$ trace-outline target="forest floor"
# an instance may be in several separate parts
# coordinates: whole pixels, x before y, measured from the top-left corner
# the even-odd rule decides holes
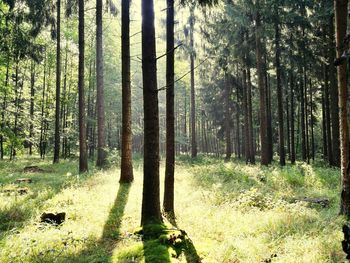
[[[120,172],[119,168],[111,168],[105,171],[92,170],[85,175],[77,175],[77,161],[63,161],[57,165],[53,165],[48,161],[29,159],[0,163],[0,262],[149,262],[153,263],[180,262],[195,262],[198,255],[202,262],[345,262],[345,257],[341,247],[342,234],[341,227],[345,220],[338,215],[339,203],[340,170],[327,167],[321,163],[310,165],[301,163],[281,169],[277,164],[269,167],[252,166],[236,160],[226,163],[219,159],[200,157],[193,162],[184,157],[177,160],[175,193],[176,217],[176,224],[179,229],[185,230],[189,238],[186,246],[177,251],[176,246],[157,238],[150,240],[143,240],[135,233],[140,223],[140,217],[142,193],[142,160],[135,160],[135,182],[130,186],[118,184]],[[42,212],[66,212],[67,216],[66,221],[60,226],[39,223]],[[327,198],[329,202],[318,204],[302,201],[305,198]],[[19,186],[12,183],[19,178],[32,178],[32,183],[23,183]],[[24,166],[38,165],[43,170],[23,172]],[[24,193],[17,193],[18,187],[25,188]],[[164,174],[163,164],[160,173]]]

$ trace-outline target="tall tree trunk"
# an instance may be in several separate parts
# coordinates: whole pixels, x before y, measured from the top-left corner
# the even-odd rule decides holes
[[[251,164],[255,164],[255,150],[253,124],[252,104],[252,88],[251,79],[250,68],[248,68],[247,73],[247,81],[248,79],[247,86],[247,98],[248,118],[248,122],[249,134],[248,139],[249,137],[250,158],[250,162]]]
[[[330,90],[329,88],[330,96],[330,109],[331,121],[332,139],[333,161],[334,166],[340,167],[340,142],[339,137],[340,139],[339,126],[339,102],[337,84],[336,73],[336,69],[332,65],[335,60],[334,37],[334,16],[331,15],[329,25],[329,34],[328,39],[329,45],[328,52],[328,59],[329,57],[328,64],[330,65],[329,70]]]
[[[326,122],[325,106],[324,91],[322,91],[322,135],[323,141],[322,139],[323,145],[323,160],[326,161],[327,161],[328,157],[327,140]]]
[[[106,160],[105,139],[105,120],[104,97],[104,80],[103,55],[102,36],[103,32],[102,23],[102,0],[96,0],[96,70],[97,92],[96,104],[97,112],[97,157],[96,166],[102,168],[106,165],[107,159]]]
[[[332,142],[331,129],[330,110],[329,90],[329,67],[325,65],[324,64],[324,69],[325,79],[324,88],[325,116],[326,132],[327,138],[326,136],[327,142],[327,148],[328,156],[327,154],[329,164],[334,166],[333,155]]]
[[[132,156],[132,129],[131,98],[131,91],[130,68],[130,15],[129,11],[130,5],[130,0],[122,0],[122,57],[122,139],[121,168],[120,183],[131,183],[134,179],[133,175]]]
[[[85,38],[84,33],[85,29],[84,20],[84,0],[79,0],[79,74],[78,78],[79,96],[79,148],[80,152],[79,159],[79,172],[83,173],[87,171],[88,169],[87,143],[86,136],[86,126],[85,105],[84,79],[85,74],[84,73],[85,60],[84,62],[85,46]]]
[[[194,50],[194,18],[195,20],[194,13],[194,6],[192,6],[190,10],[190,54],[191,82],[191,155],[194,159],[197,155],[197,151],[196,130],[196,117],[195,98],[195,90],[194,69],[194,55],[195,57]]]
[[[143,83],[144,118],[144,176],[143,191],[142,208],[141,225],[145,225],[151,223],[157,223],[162,222],[162,218],[160,210],[159,169],[159,118],[157,81],[156,58],[156,45],[155,38],[154,15],[154,5],[153,0],[142,0],[142,61]]]
[[[61,119],[63,128],[62,141],[62,150],[61,157],[62,155],[65,160],[67,158],[66,154],[67,138],[67,131],[65,126],[67,119],[67,113],[66,115],[68,105],[67,104],[68,100],[67,91],[67,80],[68,60],[68,42],[66,42],[65,53],[64,65],[63,82],[62,102],[61,109]]]
[[[260,96],[260,130],[261,152],[261,165],[269,165],[269,148],[267,132],[267,120],[266,97],[266,87],[264,82],[263,63],[262,53],[261,40],[261,20],[259,11],[257,11],[256,14],[255,36],[256,44],[256,58],[257,66],[258,80],[258,84]],[[257,0],[257,10],[259,10],[259,5],[259,1]]]
[[[175,159],[175,134],[174,111],[174,0],[167,0],[167,49],[166,72],[166,87],[167,85],[166,94],[166,162],[165,175],[164,196],[163,207],[165,212],[170,214],[170,216],[174,217],[174,181]]]
[[[60,33],[61,23],[61,0],[57,0],[57,22],[56,20],[57,26],[57,40],[56,45],[57,43],[56,50],[56,97],[55,118],[55,125],[54,156],[53,162],[58,163],[59,161],[60,143],[60,97],[61,75],[61,51],[60,42],[61,36],[60,38],[61,31]]]
[[[31,70],[30,89],[30,118],[29,137],[30,138],[29,145],[29,155],[32,155],[33,151],[33,145],[34,127],[34,106],[35,88],[35,63],[33,60],[31,63]]]
[[[313,97],[312,82],[310,77],[309,83],[309,87],[310,105],[310,119],[311,137],[311,157],[314,162],[315,158],[315,149],[314,132],[314,123],[313,114],[314,110],[313,103]]]
[[[275,61],[277,81],[277,89],[278,111],[278,120],[279,142],[279,155],[280,159],[279,162],[281,166],[285,166],[285,153],[284,140],[284,136],[283,105],[282,91],[281,74],[280,55],[281,57],[280,42],[280,36],[279,21],[275,20],[275,53]],[[277,19],[278,17],[278,8],[280,7],[275,6],[275,12]]]
[[[249,116],[247,98],[247,91],[248,87],[247,78],[247,72],[244,68],[243,73],[243,81],[242,85],[243,89],[243,100],[244,120],[244,133],[245,151],[245,155],[246,163],[250,162],[250,156],[251,156],[249,144],[249,127],[248,120]]]
[[[301,110],[300,114],[301,132],[301,138],[302,156],[302,160],[305,161],[307,160],[306,141],[306,136],[305,117],[305,98],[304,91],[303,78],[300,78],[300,100]],[[302,73],[302,70],[301,71]]]
[[[6,71],[4,87],[5,88],[4,93],[2,105],[1,118],[1,130],[4,131],[6,126],[5,120],[7,104],[7,89],[9,81],[9,75],[10,59],[9,54],[7,58]],[[3,160],[4,158],[4,137],[2,133],[0,136],[0,159]]]
[[[308,93],[307,84],[307,79],[306,72],[307,68],[304,66],[304,93],[305,109],[305,126],[306,144],[306,157],[308,165],[310,163],[310,159],[309,134],[309,106],[307,94]],[[303,63],[305,65],[305,62]],[[304,60],[305,61],[305,58],[304,59]],[[305,57],[305,54],[304,56]]]
[[[236,157],[241,158],[241,140],[240,131],[241,127],[240,122],[240,102],[239,93],[240,93],[239,89],[239,85],[236,85],[236,146],[237,150]]]
[[[295,126],[294,117],[295,119],[294,110],[294,79],[293,72],[290,72],[290,94],[291,98],[290,105],[290,121],[291,119],[290,126],[290,136],[291,150],[291,154],[290,159],[292,164],[295,164],[296,157],[295,154],[296,154],[295,147]]]
[[[338,66],[338,80],[339,98],[340,120],[340,132],[341,154],[341,163],[342,185],[341,202],[340,213],[350,217],[350,184],[349,139],[349,126],[348,124],[349,118],[348,114],[349,106],[348,98],[349,94],[347,83],[347,64],[344,63]],[[340,58],[345,50],[349,49],[346,45],[344,48],[344,40],[347,34],[348,0],[335,0],[334,3],[335,7],[336,35],[337,58]]]
[[[226,71],[225,74],[225,80],[224,86],[225,90],[224,94],[225,106],[225,127],[226,147],[226,155],[225,160],[228,161],[230,160],[232,152],[231,145],[231,130],[230,123],[231,119],[230,106],[230,87],[228,77]]]

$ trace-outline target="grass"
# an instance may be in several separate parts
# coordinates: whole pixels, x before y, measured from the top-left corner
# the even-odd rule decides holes
[[[202,157],[192,161],[183,156],[177,160],[175,197],[176,221],[165,221],[164,225],[149,226],[145,229],[139,229],[142,192],[142,167],[139,160],[135,162],[135,182],[131,185],[119,185],[118,181],[120,172],[115,166],[105,171],[93,170],[85,175],[78,175],[76,161],[65,161],[57,165],[35,159],[30,159],[0,163],[0,176],[1,190],[18,187],[12,184],[17,178],[31,177],[34,183],[26,185],[29,189],[29,193],[25,195],[0,193],[0,262],[160,262],[342,262],[346,260],[341,248],[342,233],[341,226],[345,221],[344,217],[338,216],[340,184],[340,173],[338,169],[329,168],[321,163],[310,165],[299,163],[281,169],[277,164],[269,167],[247,165],[237,160],[226,163],[219,159]],[[44,212],[67,212],[67,221],[59,227],[39,224],[40,215]],[[330,207],[326,208],[294,201],[305,197],[330,199]],[[23,168],[29,165],[39,165],[45,172],[23,174]],[[163,165],[160,173],[164,174]]]

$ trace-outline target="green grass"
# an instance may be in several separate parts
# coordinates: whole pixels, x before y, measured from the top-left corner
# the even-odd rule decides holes
[[[329,168],[321,163],[310,165],[299,163],[281,169],[277,164],[269,167],[247,165],[237,160],[225,163],[221,160],[202,156],[194,160],[182,157],[177,160],[175,197],[176,213],[176,220],[171,224],[166,220],[164,225],[151,226],[139,232],[142,192],[142,163],[139,159],[135,163],[135,181],[131,186],[118,184],[120,172],[118,168],[111,168],[105,171],[92,170],[86,175],[78,175],[76,161],[66,161],[54,166],[50,162],[31,159],[0,163],[0,190],[18,187],[12,183],[18,178],[31,177],[34,183],[26,185],[29,189],[29,194],[25,195],[0,193],[0,262],[198,262],[200,257],[202,262],[282,262],[341,262],[345,260],[341,247],[342,234],[341,226],[346,220],[338,215],[340,184],[340,173],[338,169]],[[67,221],[59,227],[39,224],[40,215],[44,212],[67,212]],[[294,201],[305,197],[327,197],[330,201],[330,207],[326,208]],[[28,165],[38,165],[46,172],[22,174],[23,168]],[[164,174],[163,165],[160,173]]]

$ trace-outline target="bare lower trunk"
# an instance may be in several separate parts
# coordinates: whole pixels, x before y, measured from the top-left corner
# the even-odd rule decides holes
[[[167,0],[167,49],[166,82],[167,89],[166,92],[166,165],[165,174],[164,197],[163,207],[165,212],[171,214],[171,216],[174,216],[174,181],[175,159],[175,134],[174,111],[174,0]]]
[[[78,78],[79,100],[79,151],[79,172],[83,173],[88,170],[87,150],[86,131],[86,124],[85,119],[86,121],[85,110],[85,103],[84,80],[84,56],[85,52],[84,27],[84,0],[79,0],[79,74]]]
[[[142,55],[143,89],[144,115],[144,174],[143,193],[142,206],[141,225],[143,226],[150,223],[158,223],[162,222],[162,218],[160,210],[159,167],[159,119],[158,98],[157,81],[156,58],[156,45],[155,38],[154,15],[154,5],[153,0],[142,0]]]
[[[104,98],[104,83],[103,76],[104,72],[103,65],[103,57],[102,34],[103,29],[102,26],[102,0],[96,0],[96,70],[97,92],[97,97],[96,101],[97,115],[97,157],[96,166],[103,168],[106,164],[105,134],[105,121]]]
[[[120,183],[131,183],[134,179],[133,175],[132,156],[132,125],[131,121],[132,117],[131,110],[131,92],[130,69],[130,13],[129,15],[130,1],[128,0],[122,0],[122,143],[121,164],[121,168]]]

